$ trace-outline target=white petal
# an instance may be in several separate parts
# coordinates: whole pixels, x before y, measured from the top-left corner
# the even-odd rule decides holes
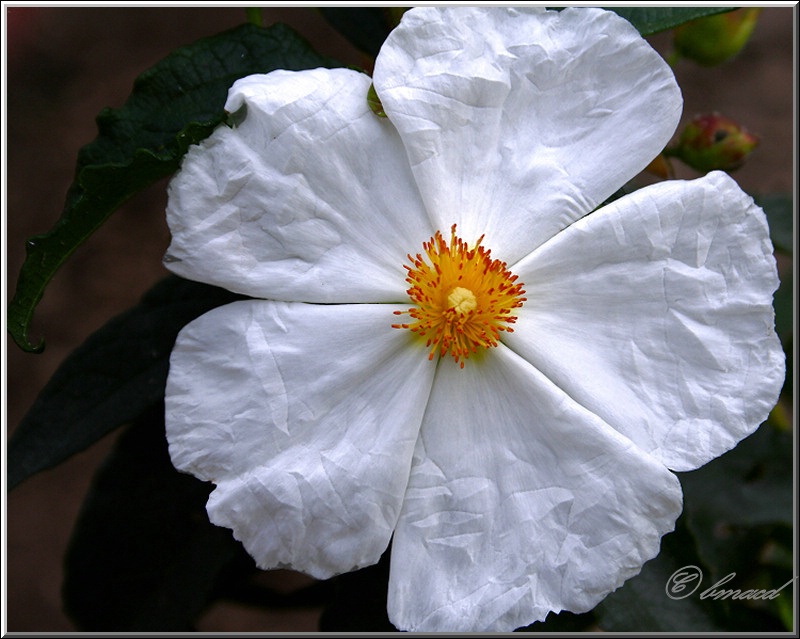
[[[512,269],[525,284],[528,300],[519,313],[516,331],[504,340],[575,399],[674,470],[692,470],[728,450],[759,426],[776,402],[784,377],[784,356],[774,329],[772,294],[779,283],[764,213],[725,173],[714,173],[692,182],[668,182],[641,189],[577,222]]]
[[[421,631],[509,631],[545,617],[549,610],[587,611],[639,570],[645,561],[657,554],[661,536],[672,529],[682,506],[679,480],[662,465],[568,397],[528,364],[502,345],[478,363],[468,362],[462,371],[447,360],[440,362],[416,450],[405,502],[393,543],[388,605],[390,618],[401,629]]]
[[[410,10],[388,38],[376,61],[374,83],[385,110],[402,135],[424,202],[442,230],[457,222],[461,236],[470,241],[485,233],[487,246],[501,259],[512,264],[574,220],[596,207],[648,164],[665,146],[677,125],[682,107],[680,92],[669,67],[628,22],[613,13],[584,8],[544,12],[535,8],[425,8]]]
[[[167,216],[173,239],[164,262],[176,274],[256,297],[306,302],[376,302],[405,300],[404,262],[408,252],[416,252],[433,233],[413,181],[403,147],[392,125],[370,111],[366,99],[370,77],[347,69],[318,69],[300,72],[281,71],[244,78],[233,85],[225,108],[232,113],[246,107],[244,120],[233,129],[222,125],[203,143],[190,149],[170,186]]]
[[[379,305],[333,306],[244,301],[221,307],[192,322],[180,333],[172,355],[166,398],[167,433],[171,457],[176,468],[218,484],[208,502],[208,514],[214,524],[231,528],[261,568],[288,566],[321,578],[377,562],[388,543],[396,523],[409,473],[411,456],[435,369],[420,349],[409,348],[409,332],[392,329],[391,307]]]

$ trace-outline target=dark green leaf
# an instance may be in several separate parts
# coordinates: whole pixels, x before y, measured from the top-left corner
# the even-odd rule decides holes
[[[676,530],[663,538],[661,551],[657,557],[646,563],[640,574],[629,580],[594,609],[602,630],[613,632],[642,632],[687,633],[733,631],[779,631],[783,629],[779,608],[772,601],[715,599],[711,596],[714,591],[725,590],[726,584],[716,587],[721,575],[705,564],[694,543],[697,537],[693,536],[688,525],[688,518],[685,513],[676,524]],[[727,551],[736,555],[736,560],[730,564],[744,568],[731,579],[727,588],[745,590],[778,588],[791,578],[791,572],[783,567],[752,570],[752,566],[759,563],[758,556],[764,556],[764,530],[750,529],[744,544],[735,547],[728,546]],[[697,575],[697,579],[689,582],[682,594],[675,590],[672,577],[680,573]],[[709,542],[724,547],[712,534]]]
[[[632,23],[643,36],[670,29],[695,19],[733,10],[733,8],[705,7],[606,7],[606,9],[615,12]]]
[[[340,8],[324,8],[319,10],[329,23],[347,38],[357,47],[375,58],[392,27],[391,20],[386,8],[372,7],[368,8],[342,7]],[[672,28],[695,19],[733,10],[730,8],[708,7],[607,7],[606,9],[617,13],[629,21],[645,36]]]
[[[678,570],[686,566],[695,565],[699,562],[692,549],[692,541],[679,520],[676,530],[663,538],[660,555],[645,564],[640,574],[630,579],[619,589],[609,595],[595,610],[602,630],[612,632],[692,632],[711,632],[723,630],[715,621],[709,606],[694,595],[679,599],[669,598],[666,590],[669,579]]]
[[[781,556],[791,552],[793,503],[792,433],[774,428],[768,421],[734,449],[698,470],[681,475],[685,496],[685,508],[687,527],[694,536],[699,558],[707,569],[709,586],[733,573],[735,577],[731,582],[717,589],[764,590],[778,588],[792,578],[792,568]],[[782,607],[776,600],[749,599],[737,600],[714,600],[716,610],[725,615],[727,626],[739,630],[782,630]]]
[[[194,620],[208,604],[225,571],[238,563],[252,563],[229,530],[212,525],[204,510],[211,485],[174,470],[168,456],[161,403],[152,408],[120,437],[114,450],[95,478],[72,535],[65,562],[64,603],[68,613],[82,631],[170,632],[191,630]]]
[[[793,514],[793,484],[792,437],[790,433],[778,430],[767,423],[729,452],[695,471],[681,474],[681,480],[684,490],[687,522],[697,541],[698,551],[705,564],[717,575],[742,568],[730,563],[744,554],[747,565],[754,563],[760,541],[753,538],[750,531],[753,527],[780,524],[791,526]],[[747,545],[747,552],[737,550]]]
[[[391,30],[390,19],[387,12],[390,8],[370,7],[330,7],[317,9],[325,19],[354,45],[359,49],[374,58],[378,55],[380,48]]]
[[[680,474],[685,496],[685,508],[690,524],[700,517],[737,526],[750,526],[776,523],[791,524],[793,500],[792,441],[791,433],[784,432],[765,424],[732,450],[697,470]]]
[[[145,409],[164,397],[169,356],[178,332],[188,322],[209,310],[239,298],[228,291],[170,276],[153,288],[136,307],[112,320],[91,336],[65,360],[45,387],[10,439],[8,449],[8,484],[9,490],[34,473],[58,464],[89,446],[113,429],[134,419]]]
[[[769,225],[771,238],[775,248],[791,255],[793,251],[793,229],[795,217],[793,209],[792,195],[779,193],[754,197],[756,203],[764,209]]]
[[[333,61],[317,54],[294,32],[283,24],[264,29],[251,25],[243,26],[177,50],[138,78],[126,104],[118,110],[105,109],[97,118],[99,136],[79,152],[74,181],[69,190],[61,218],[48,233],[28,239],[27,257],[20,273],[15,294],[8,311],[9,330],[16,343],[25,350],[42,351],[43,343],[32,345],[28,334],[33,313],[50,279],[67,258],[128,198],[146,186],[174,172],[188,147],[206,137],[226,117],[223,108],[228,89],[237,78],[256,73],[264,73],[280,68],[295,70],[336,65]]]

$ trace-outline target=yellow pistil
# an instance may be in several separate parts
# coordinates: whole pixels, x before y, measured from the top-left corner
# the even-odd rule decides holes
[[[392,324],[393,328],[406,328],[426,339],[426,347],[430,348],[429,359],[450,354],[463,369],[465,360],[481,348],[497,347],[500,331],[513,332],[511,325],[517,320],[512,310],[521,306],[525,300],[523,286],[507,268],[507,263],[491,258],[491,251],[481,246],[482,235],[472,249],[456,235],[456,225],[452,225],[449,245],[438,230],[429,242],[423,243],[427,260],[419,253],[415,257],[408,255],[411,265],[405,265],[408,275],[406,281],[412,286],[406,291],[415,306],[405,311],[395,311],[396,315],[408,314],[415,322],[400,324]]]

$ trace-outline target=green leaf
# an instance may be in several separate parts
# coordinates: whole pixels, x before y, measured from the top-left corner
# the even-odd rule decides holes
[[[318,9],[329,23],[357,47],[371,56],[375,58],[392,27],[392,16],[387,13],[387,9],[374,7],[366,8],[343,7]],[[606,7],[605,9],[617,13],[632,23],[644,36],[675,27],[692,20],[733,10],[733,8],[707,7]],[[552,8],[560,11],[559,7]]]
[[[231,570],[240,566],[254,570],[254,565],[229,530],[211,524],[204,509],[211,485],[175,470],[169,459],[163,421],[163,402],[154,406],[120,437],[112,453],[95,477],[74,529],[65,560],[64,603],[67,612],[81,630],[105,632],[166,632],[191,630],[195,619],[211,601]]]
[[[121,204],[138,191],[175,171],[188,147],[208,136],[225,118],[224,106],[228,89],[236,79],[255,73],[264,73],[280,68],[296,70],[337,64],[330,59],[316,54],[300,36],[282,24],[265,29],[248,24],[177,50],[137,78],[131,96],[121,109],[105,109],[97,118],[99,136],[79,152],[74,181],[69,190],[61,217],[49,232],[30,238],[26,244],[27,254],[8,313],[9,330],[16,343],[26,351],[41,351],[45,344],[31,345],[29,331],[34,310],[53,275],[66,260]]]
[[[606,7],[607,10],[615,12],[632,23],[643,36],[649,35],[672,28],[695,19],[733,10],[733,8],[707,7],[688,7],[684,8],[668,7]]]
[[[667,595],[667,586],[671,576],[682,567],[698,564],[698,560],[692,549],[692,541],[679,520],[675,531],[663,537],[660,555],[645,564],[640,574],[630,579],[620,588],[609,595],[595,610],[601,630],[612,632],[692,632],[713,632],[723,630],[717,623],[709,606],[694,595],[679,599],[674,599]]]
[[[790,255],[793,254],[793,231],[794,221],[793,200],[790,194],[778,193],[754,197],[757,204],[763,208],[768,220],[771,239],[775,248]]]
[[[680,474],[685,496],[685,508],[691,523],[699,518],[712,521],[714,525],[721,522],[731,525],[744,526],[778,523],[791,525],[793,505],[792,435],[765,424],[741,442],[732,450],[695,471]]]
[[[792,433],[773,428],[768,421],[731,451],[693,472],[680,474],[685,496],[685,511],[687,527],[694,537],[699,558],[708,571],[708,587],[734,572],[733,581],[717,589],[768,590],[780,587],[792,578],[791,551],[794,496],[793,487]],[[781,631],[785,616],[778,601],[757,599],[724,600],[714,601],[716,610],[726,615],[726,627],[743,631],[760,630]],[[791,599],[790,590],[781,596]]]
[[[793,519],[793,485],[792,434],[774,428],[767,423],[729,452],[697,470],[680,475],[684,491],[687,522],[696,539],[700,556],[716,575],[737,569],[736,565],[728,562],[736,561],[738,553],[732,552],[736,547],[753,543],[749,536],[749,528],[779,524],[791,527]],[[747,564],[754,564],[755,558],[752,554],[744,559]]]
[[[155,402],[163,399],[170,353],[178,332],[188,322],[211,309],[239,298],[225,290],[170,276],[150,290],[137,306],[112,320],[91,336],[63,362],[43,390],[10,439],[8,446],[8,484],[9,490],[35,473],[58,464],[89,446],[113,429],[134,419]]]
[[[698,553],[688,523],[688,518],[685,513],[676,523],[676,530],[664,537],[659,555],[645,564],[640,574],[627,581],[621,588],[611,594],[595,608],[594,612],[598,618],[600,630],[614,632],[643,632],[688,633],[734,631],[747,632],[776,632],[783,629],[779,609],[771,601],[715,599],[704,593],[722,589],[770,589],[779,587],[792,577],[787,569],[770,574],[764,570],[754,574],[737,573],[729,584],[714,588],[721,577],[710,570]],[[749,544],[727,550],[737,554],[738,565],[752,565],[758,561],[753,551],[758,552],[759,548]],[[673,576],[680,573],[697,575],[697,579],[688,583],[683,592],[676,592]]]

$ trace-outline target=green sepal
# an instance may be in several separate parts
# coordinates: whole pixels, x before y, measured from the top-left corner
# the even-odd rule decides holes
[[[378,96],[373,83],[370,86],[367,95],[367,104],[376,116],[385,118],[387,116],[383,108],[382,102]]]

